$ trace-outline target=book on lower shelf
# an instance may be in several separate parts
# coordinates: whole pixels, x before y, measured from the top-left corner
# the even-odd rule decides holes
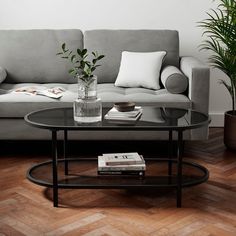
[[[145,171],[99,171],[98,169],[98,175],[127,175],[131,176],[129,175],[134,176],[143,176],[141,177],[145,176]]]
[[[145,161],[142,155],[138,155],[141,161],[142,162],[137,163],[133,163],[129,161],[128,162],[122,161],[117,164],[117,163],[114,165],[107,164],[107,160],[111,161],[111,156],[116,156],[117,154],[122,155],[127,155],[127,153],[116,153],[112,154],[103,154],[102,156],[98,156],[98,174],[101,175],[131,175],[144,176],[145,174],[146,166]]]
[[[145,163],[143,157],[136,152],[132,152],[128,153],[113,153],[103,154],[103,159],[107,166],[111,166],[120,165],[125,164],[123,165],[137,164],[141,164]]]
[[[142,113],[142,108],[140,106],[136,106],[134,110],[133,111],[123,112],[118,111],[115,107],[114,107],[108,111],[104,118],[108,120],[118,120],[131,121],[135,121],[139,119],[141,117]]]

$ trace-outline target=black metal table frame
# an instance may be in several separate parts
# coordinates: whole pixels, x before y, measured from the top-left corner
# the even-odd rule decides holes
[[[126,188],[137,187],[137,185],[131,184],[112,184],[108,186],[95,184],[84,184],[78,183],[72,186],[69,184],[62,184],[58,182],[58,162],[64,161],[64,169],[65,175],[68,175],[68,164],[70,160],[67,155],[68,131],[96,131],[100,130],[105,131],[117,130],[122,131],[137,131],[135,130],[144,131],[167,131],[169,134],[169,158],[164,160],[168,162],[168,178],[175,177],[175,184],[168,183],[168,186],[176,188],[176,203],[177,207],[181,207],[182,203],[182,187],[196,185],[205,182],[209,176],[208,170],[204,167],[193,162],[191,163],[182,160],[183,138],[183,131],[199,128],[209,124],[210,118],[202,113],[200,114],[206,117],[198,122],[192,123],[186,126],[154,126],[150,125],[138,126],[133,125],[129,126],[95,126],[91,125],[81,126],[76,126],[72,125],[70,126],[35,122],[28,117],[35,113],[35,111],[25,116],[25,121],[30,125],[40,128],[46,129],[51,132],[52,142],[52,160],[49,162],[52,163],[52,183],[47,183],[37,178],[34,178],[31,174],[33,169],[40,167],[44,163],[37,164],[29,169],[27,175],[29,180],[37,184],[53,188],[53,203],[54,207],[58,207],[58,188],[88,188],[86,189],[95,188]],[[182,179],[183,177],[182,173],[183,163],[198,169],[205,174],[198,180],[193,180],[183,183]],[[64,139],[63,144],[64,148],[63,153],[64,159],[62,160],[58,159],[58,149],[57,132],[64,131]],[[175,158],[173,154],[173,132],[177,132],[177,148]],[[149,185],[139,184],[138,187],[163,187],[163,185],[154,184]],[[177,172],[174,177],[172,174],[172,164],[177,163]],[[39,112],[54,110],[53,109],[47,109],[36,111]],[[64,113],[66,113],[65,109]]]
[[[58,207],[58,188],[72,188],[66,185],[60,186],[58,182],[58,161],[64,161],[64,172],[67,176],[69,171],[68,165],[70,160],[67,155],[68,129],[63,129],[64,133],[63,148],[63,152],[64,160],[58,160],[57,134],[57,132],[62,130],[54,129],[51,130],[52,136],[52,161],[47,162],[47,163],[52,162],[52,167],[53,179],[52,186],[47,185],[39,180],[35,180],[31,175],[31,171],[36,168],[46,163],[42,163],[36,165],[30,168],[27,174],[28,179],[35,183],[45,186],[53,188],[53,203],[54,207]],[[168,130],[169,134],[169,158],[164,161],[168,161],[168,176],[172,176],[172,163],[175,162],[177,163],[177,184],[173,186],[176,187],[176,205],[179,209],[182,205],[182,189],[183,185],[182,180],[182,170],[183,162],[182,158],[183,138],[183,131],[185,130],[179,129],[175,130],[171,129],[172,130]],[[193,166],[199,169],[204,172],[204,177],[200,181],[196,181],[185,185],[190,186],[198,184],[204,182],[208,179],[209,175],[208,170],[204,167],[195,163],[187,163],[188,165]],[[73,188],[86,188],[90,189],[94,188],[127,188],[133,186],[128,186],[124,187],[123,185],[109,186],[78,186],[74,185]],[[176,159],[173,158],[173,131],[176,131],[178,133]],[[137,187],[136,185],[132,187]],[[160,161],[164,160],[159,159]]]

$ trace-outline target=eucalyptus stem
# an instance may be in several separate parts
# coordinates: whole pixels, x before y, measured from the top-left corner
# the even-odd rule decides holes
[[[86,83],[84,88],[85,94],[85,99],[88,99],[89,95],[88,97],[89,89],[89,85],[88,87]]]

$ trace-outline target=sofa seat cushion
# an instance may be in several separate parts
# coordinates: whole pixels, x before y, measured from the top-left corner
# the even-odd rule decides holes
[[[103,84],[98,84],[98,95],[102,100],[104,106],[112,106],[116,102],[132,101],[139,105],[163,106],[173,107],[186,108],[191,108],[191,102],[187,96],[182,94],[173,94],[169,93],[166,89],[154,90],[143,88],[129,88],[117,87],[112,83],[105,83]]]
[[[57,107],[71,107],[73,102],[77,97],[77,92],[78,88],[77,84],[60,84],[56,83],[44,84],[24,83],[18,84],[12,84],[2,83],[0,86],[0,90],[8,91],[8,93],[0,95],[0,117],[15,118],[20,118],[24,117],[28,113],[40,109],[50,108]],[[98,97],[102,99],[103,106],[108,107],[112,106],[114,102],[130,101],[134,101],[139,105],[145,105],[166,106],[170,107],[191,108],[191,102],[185,95],[179,94],[170,94],[167,90],[163,89],[159,90],[153,90],[142,88],[126,88],[116,87],[112,82],[107,84],[99,84],[97,89],[98,93]],[[59,86],[65,89],[64,95],[59,99],[54,99],[43,96],[37,95],[33,96],[20,93],[18,94],[14,93],[10,93],[11,90],[25,86],[38,86],[41,85],[50,88]]]
[[[77,84],[68,84],[54,83],[46,84],[26,83],[12,84],[2,83],[0,86],[1,91],[8,91],[9,93],[0,95],[0,117],[24,117],[28,113],[35,110],[47,108],[56,107],[71,106],[71,102],[75,100],[77,96]],[[11,90],[14,90],[21,87],[30,86],[41,86],[50,88],[55,87],[61,87],[65,89],[64,95],[59,99],[55,99],[44,96],[36,95],[29,95],[21,93],[10,93]]]

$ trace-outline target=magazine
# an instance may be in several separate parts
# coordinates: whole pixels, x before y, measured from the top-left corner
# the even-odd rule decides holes
[[[40,95],[52,98],[58,99],[62,97],[64,92],[65,92],[65,89],[61,87],[57,87],[49,88],[42,86],[25,86],[16,89],[11,92],[16,93],[22,93],[28,95],[32,95],[32,96],[36,95]]]

